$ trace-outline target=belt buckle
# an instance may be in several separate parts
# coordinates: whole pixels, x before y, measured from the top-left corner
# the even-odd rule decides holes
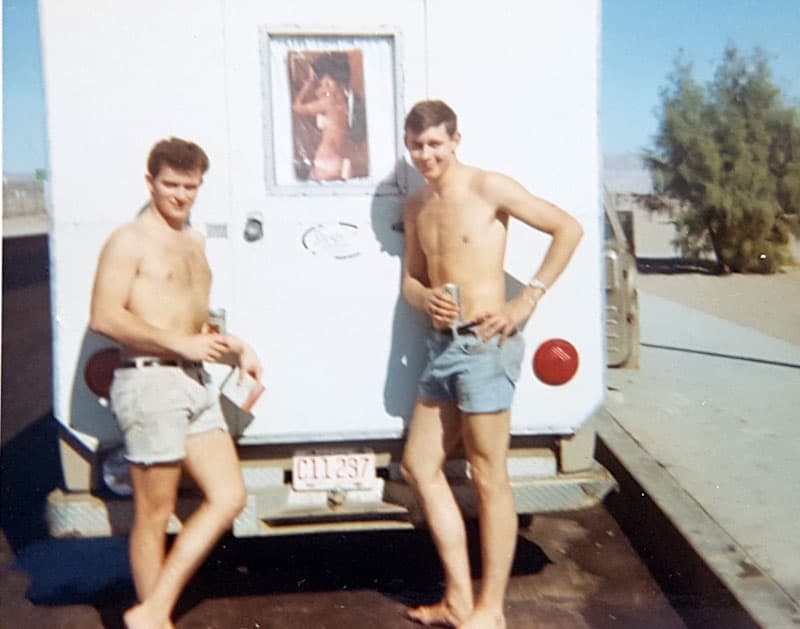
[[[180,366],[181,364],[179,361],[162,359],[155,357],[135,357],[122,363],[122,367],[140,369],[155,366]]]

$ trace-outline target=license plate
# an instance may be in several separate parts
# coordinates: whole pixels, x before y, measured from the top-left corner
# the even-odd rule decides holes
[[[292,481],[293,489],[299,491],[316,491],[367,489],[372,487],[376,479],[376,465],[374,452],[317,453],[296,453],[293,457],[293,468]]]

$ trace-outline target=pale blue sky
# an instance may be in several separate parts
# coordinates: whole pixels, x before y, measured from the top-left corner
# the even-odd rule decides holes
[[[3,171],[12,173],[31,172],[46,166],[45,113],[38,25],[37,0],[3,0]]]
[[[758,46],[768,54],[775,79],[790,102],[800,102],[800,0],[606,0],[603,4],[603,49],[601,63],[601,139],[604,153],[637,152],[650,145],[657,128],[657,111],[660,89],[665,85],[674,60],[679,53],[694,64],[696,79],[703,81],[710,80],[727,44],[732,44],[748,55]],[[36,0],[3,0],[3,172],[29,172],[46,166],[46,136]]]
[[[601,103],[601,142],[605,153],[639,152],[650,145],[658,127],[657,114],[661,88],[665,85],[677,54],[693,64],[695,78],[703,83],[711,79],[727,45],[733,43],[742,54],[749,55],[758,47],[767,53],[775,82],[781,87],[787,103],[797,105],[800,98],[800,0],[605,0],[603,4]]]

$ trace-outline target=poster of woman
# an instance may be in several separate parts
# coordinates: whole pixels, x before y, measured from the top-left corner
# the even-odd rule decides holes
[[[362,50],[355,49],[330,51],[289,50],[288,54],[289,76],[292,101],[292,119],[295,174],[300,181],[343,181],[370,176],[366,124],[366,109]]]

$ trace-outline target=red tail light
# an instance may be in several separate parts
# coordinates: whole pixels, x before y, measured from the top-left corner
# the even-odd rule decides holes
[[[563,339],[551,339],[542,343],[536,351],[533,360],[533,370],[537,378],[546,384],[553,385],[560,385],[564,384],[573,378],[579,366],[579,358],[577,350],[570,342]]]
[[[88,360],[84,369],[84,379],[89,389],[96,395],[108,400],[111,385],[113,380],[114,369],[118,367],[120,363],[120,352],[118,348],[105,348],[93,354]]]

